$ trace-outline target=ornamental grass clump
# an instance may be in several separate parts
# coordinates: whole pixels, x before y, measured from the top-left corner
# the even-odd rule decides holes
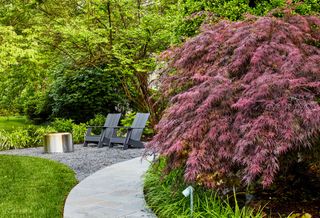
[[[163,56],[171,61],[169,65],[172,71],[163,78],[162,89],[170,100],[170,104],[157,127],[157,134],[147,146],[151,150],[167,157],[167,170],[183,167],[186,182],[195,182],[210,188],[217,188],[237,184],[250,184],[255,181],[266,187],[271,185],[280,169],[288,160],[285,155],[295,153],[293,159],[303,159],[302,151],[319,147],[314,141],[319,137],[320,117],[320,17],[311,16],[287,15],[282,18],[268,17],[257,18],[253,17],[237,22],[222,21],[215,25],[207,25],[202,28],[202,33],[186,42],[180,47],[167,51]]]

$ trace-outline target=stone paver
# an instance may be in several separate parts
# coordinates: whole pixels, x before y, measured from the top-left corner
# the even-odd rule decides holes
[[[148,218],[154,218],[156,217],[146,206],[143,193],[143,184],[142,177],[150,164],[148,160],[139,157],[137,158],[115,164],[98,171],[85,179],[72,189],[67,198],[64,210],[64,218],[139,218],[143,217]]]

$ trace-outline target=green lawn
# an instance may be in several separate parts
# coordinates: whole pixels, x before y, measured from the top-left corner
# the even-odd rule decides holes
[[[77,183],[74,172],[71,169],[64,165],[50,160],[40,158],[5,155],[0,155],[0,217],[40,217],[47,217],[49,218],[62,217],[64,204],[66,197],[70,191]]]
[[[31,125],[30,121],[28,121],[26,117],[22,116],[0,116],[0,130],[4,129],[5,130],[10,130],[19,127],[23,127],[29,125]]]

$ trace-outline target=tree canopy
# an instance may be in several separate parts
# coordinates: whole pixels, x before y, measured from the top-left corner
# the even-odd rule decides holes
[[[215,1],[199,0],[195,1],[183,0],[139,1],[129,0],[99,0],[81,1],[69,0],[61,2],[54,0],[41,1],[37,0],[11,0],[0,2],[0,26],[1,34],[0,69],[1,77],[0,82],[1,108],[23,112],[29,111],[35,111],[34,116],[49,108],[45,101],[52,90],[54,81],[58,78],[69,76],[65,72],[73,71],[78,72],[82,69],[96,69],[113,75],[117,74],[121,81],[121,87],[129,101],[131,108],[143,111],[151,111],[153,123],[156,123],[160,116],[157,111],[155,93],[148,85],[149,73],[156,68],[156,57],[158,53],[166,49],[173,44],[179,43],[191,36],[198,33],[199,26],[204,22],[210,23],[225,18],[232,20],[243,19],[243,13],[249,13],[260,15],[264,15],[274,8],[294,5],[298,5],[295,9],[298,13],[307,14],[319,13],[319,7],[318,0],[295,1],[290,2],[283,0],[261,1],[249,1],[219,0]],[[52,108],[52,112],[58,109]],[[31,109],[27,107],[33,105]]]
[[[170,8],[176,2],[168,3],[159,1],[149,4],[143,1],[107,1],[99,0],[82,2],[69,0],[62,3],[54,0],[44,1],[36,1],[32,0],[26,1],[14,0],[10,1],[2,1],[0,12],[1,16],[0,24],[2,39],[0,56],[4,57],[0,61],[1,81],[1,107],[11,109],[28,112],[35,112],[29,117],[35,117],[43,111],[49,108],[45,102],[49,94],[55,92],[55,80],[61,77],[65,78],[73,74],[69,72],[87,71],[81,69],[91,69],[95,71],[102,71],[106,77],[112,76],[119,80],[117,84],[128,100],[121,107],[127,106],[129,101],[130,108],[142,111],[153,110],[152,94],[148,87],[148,75],[155,67],[155,54],[169,46],[174,36],[170,30],[173,20],[174,10]],[[104,80],[106,88],[114,86],[113,81],[109,80]],[[54,102],[52,111],[58,111],[57,105],[62,105]],[[62,113],[52,113],[52,117]],[[66,98],[72,98],[72,93]],[[107,96],[113,96],[110,92]],[[103,95],[102,90],[99,95]]]

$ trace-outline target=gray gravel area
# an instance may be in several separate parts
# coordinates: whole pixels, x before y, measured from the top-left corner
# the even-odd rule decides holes
[[[33,156],[45,158],[58,161],[67,165],[71,167],[76,173],[77,179],[80,181],[97,171],[107,166],[143,155],[145,149],[131,149],[123,150],[122,147],[118,147],[116,146],[111,148],[107,147],[100,148],[94,147],[83,147],[83,145],[74,145],[74,152],[66,153],[50,153],[52,154],[44,153],[43,147],[10,150],[6,151],[1,151],[0,154],[6,154],[28,156]]]

